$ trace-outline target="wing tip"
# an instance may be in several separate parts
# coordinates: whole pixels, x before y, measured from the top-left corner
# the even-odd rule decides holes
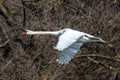
[[[65,61],[67,62],[56,59],[56,61],[60,64],[65,65],[69,63],[69,61]]]
[[[63,51],[65,49],[54,47],[53,48],[59,51]]]

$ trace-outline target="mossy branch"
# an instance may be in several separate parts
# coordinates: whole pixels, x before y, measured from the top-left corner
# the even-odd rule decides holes
[[[0,44],[0,47],[3,47],[11,41],[9,39],[2,44]]]

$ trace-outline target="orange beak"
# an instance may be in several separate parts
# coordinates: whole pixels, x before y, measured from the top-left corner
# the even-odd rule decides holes
[[[26,32],[22,32],[23,35],[26,35],[28,33]]]

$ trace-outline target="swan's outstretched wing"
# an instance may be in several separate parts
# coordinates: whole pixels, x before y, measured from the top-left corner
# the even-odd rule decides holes
[[[72,45],[62,51],[61,52],[58,57],[57,61],[62,64],[66,64],[70,62],[68,61],[71,61],[71,59],[73,59],[75,55],[83,44],[84,43],[73,43]]]
[[[59,38],[58,42],[55,48],[56,49],[59,51],[62,51],[67,48],[78,40],[81,35],[81,33],[77,31],[71,30],[69,31],[67,31],[62,34]]]

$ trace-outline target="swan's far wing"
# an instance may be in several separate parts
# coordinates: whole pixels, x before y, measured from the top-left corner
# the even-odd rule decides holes
[[[66,64],[70,62],[68,61],[71,61],[74,57],[75,55],[83,44],[84,43],[73,43],[72,45],[62,51],[61,52],[58,57],[57,61],[62,64]]]

